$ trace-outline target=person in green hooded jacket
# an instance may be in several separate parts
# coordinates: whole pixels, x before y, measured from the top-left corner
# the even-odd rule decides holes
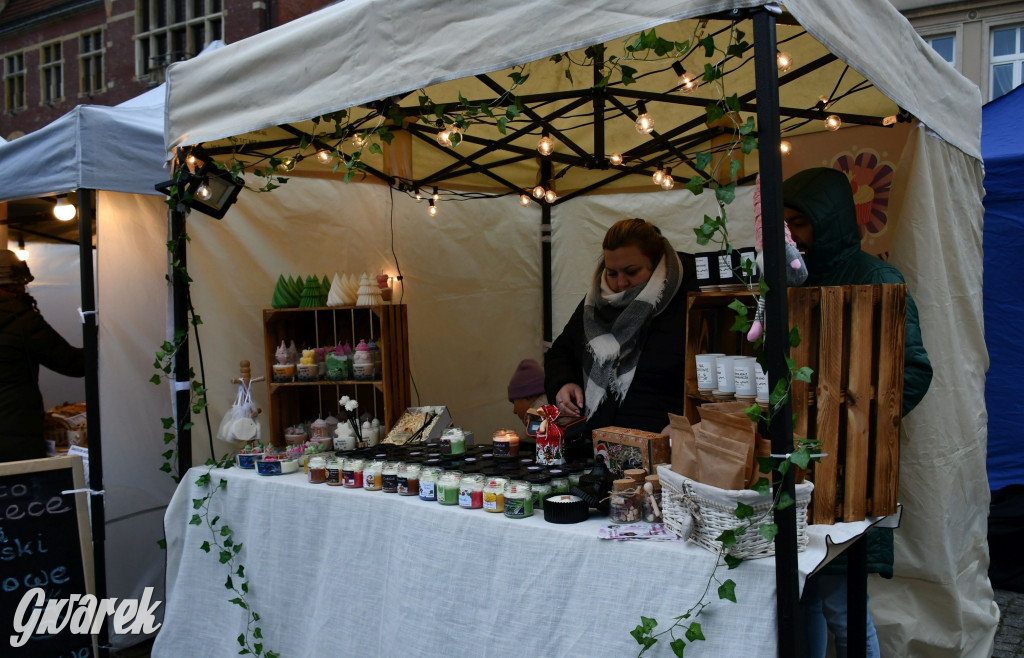
[[[894,266],[861,250],[861,239],[851,185],[844,172],[826,167],[803,170],[783,183],[783,200],[786,222],[799,250],[803,252],[808,274],[805,286],[827,286],[906,283],[902,273]],[[847,649],[846,600],[846,555],[842,554],[819,572],[807,579],[801,603],[806,655],[814,658],[825,655],[826,625],[833,633],[837,658],[845,658]],[[908,292],[907,297],[902,415],[906,415],[919,403],[928,390],[932,376],[932,368],[923,344],[916,305]],[[867,571],[890,579],[893,574],[893,537],[891,529],[872,528],[867,535]],[[867,657],[874,658],[880,655],[876,633],[869,610],[867,616]]]

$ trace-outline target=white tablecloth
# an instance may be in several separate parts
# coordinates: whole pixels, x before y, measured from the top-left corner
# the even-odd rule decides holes
[[[600,541],[596,533],[606,520],[598,517],[576,525],[547,524],[539,511],[531,519],[515,520],[478,510],[467,510],[392,494],[309,484],[302,473],[266,477],[238,468],[211,471],[213,484],[225,479],[229,485],[215,494],[211,509],[243,545],[239,558],[249,582],[248,602],[261,617],[264,651],[277,651],[283,658],[337,655],[394,656],[632,656],[640,648],[629,634],[643,616],[657,619],[662,629],[697,602],[715,563],[715,555],[688,542]],[[216,555],[199,549],[211,537],[206,526],[190,525],[194,501],[207,493],[194,484],[207,467],[192,468],[181,481],[165,515],[168,564],[164,621],[153,649],[153,656],[234,656],[238,651],[237,635],[245,632],[246,612],[228,601],[235,596],[224,585],[229,572]],[[698,618],[707,640],[687,649],[687,656],[774,656],[776,652],[775,560],[748,560],[735,570],[719,569],[716,580],[734,579],[737,603],[718,599],[713,585],[710,604]],[[812,526],[810,547],[800,555],[800,582],[825,559],[827,544],[840,543],[865,531],[867,523]],[[672,656],[667,638],[649,655]]]

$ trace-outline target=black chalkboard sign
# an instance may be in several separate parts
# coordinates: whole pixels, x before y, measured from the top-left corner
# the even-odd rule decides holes
[[[64,624],[63,629],[53,633],[35,634],[42,615],[37,615],[30,640],[18,648],[13,644],[12,635],[20,638],[32,620],[33,605],[25,605],[17,618],[19,607],[28,592],[40,587],[45,593],[45,600],[69,600],[74,595],[93,594],[93,565],[86,493],[62,494],[63,491],[81,489],[85,486],[81,457],[72,456],[4,463],[0,463],[0,655],[65,658],[85,658],[93,654],[93,635],[73,633],[72,623]],[[64,604],[61,617],[66,615],[70,604]]]

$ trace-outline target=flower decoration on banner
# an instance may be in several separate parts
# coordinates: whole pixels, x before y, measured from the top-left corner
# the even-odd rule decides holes
[[[862,148],[853,153],[844,153],[837,156],[833,161],[832,167],[845,173],[850,181],[856,207],[857,221],[862,238],[869,233],[876,236],[885,232],[887,228],[889,201],[894,171],[894,164],[883,160],[878,152],[869,148]]]

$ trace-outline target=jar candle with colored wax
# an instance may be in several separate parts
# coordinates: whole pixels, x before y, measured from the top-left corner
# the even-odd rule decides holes
[[[519,480],[511,480],[506,484],[504,493],[505,497],[504,513],[506,517],[513,518],[525,518],[533,515],[533,497],[531,484],[527,482]]]
[[[437,501],[437,481],[440,475],[443,471],[440,468],[425,466],[420,470],[419,491],[418,495],[421,500],[428,501]]]
[[[398,471],[402,464],[401,462],[388,461],[384,463],[382,474],[382,491],[385,493],[397,493],[398,489]]]
[[[551,480],[552,494],[567,494],[569,490],[569,483],[568,474],[565,470],[558,468],[554,468],[548,470]]]
[[[443,505],[457,505],[459,502],[459,494],[461,479],[461,473],[458,471],[450,470],[445,472],[438,478],[437,487],[437,501]]]
[[[484,477],[482,474],[465,474],[461,479],[459,485],[459,496],[458,501],[460,507],[468,509],[475,509],[483,507],[483,499]]]
[[[325,483],[327,479],[327,466],[325,458],[320,456],[314,456],[309,459],[308,476],[308,481],[312,483]]]
[[[519,436],[514,430],[508,429],[500,429],[495,431],[492,437],[493,453],[495,457],[518,457],[519,453]]]
[[[544,505],[544,498],[552,493],[551,478],[543,474],[527,476],[527,480],[531,485],[533,504],[534,508],[539,509],[543,509]]]
[[[456,427],[450,427],[445,429],[440,438],[440,446],[442,454],[449,455],[460,455],[465,453],[465,436],[462,428]]]
[[[418,496],[419,492],[420,469],[420,465],[415,463],[403,463],[399,469],[397,477],[397,487],[399,495],[414,496]]]
[[[333,486],[339,486],[342,484],[341,475],[342,460],[338,459],[329,459],[327,462],[327,475],[326,484]]]
[[[348,488],[359,488],[363,487],[364,480],[363,476],[364,464],[364,460],[357,458],[348,458],[343,461],[342,470],[342,475],[343,485]]]
[[[504,511],[504,496],[505,486],[508,481],[506,478],[498,477],[492,477],[487,480],[483,490],[483,507],[486,511],[494,513],[500,513]]]
[[[364,461],[363,480],[363,486],[365,490],[372,491],[378,491],[382,489],[382,473],[384,464],[384,460],[380,459]]]

